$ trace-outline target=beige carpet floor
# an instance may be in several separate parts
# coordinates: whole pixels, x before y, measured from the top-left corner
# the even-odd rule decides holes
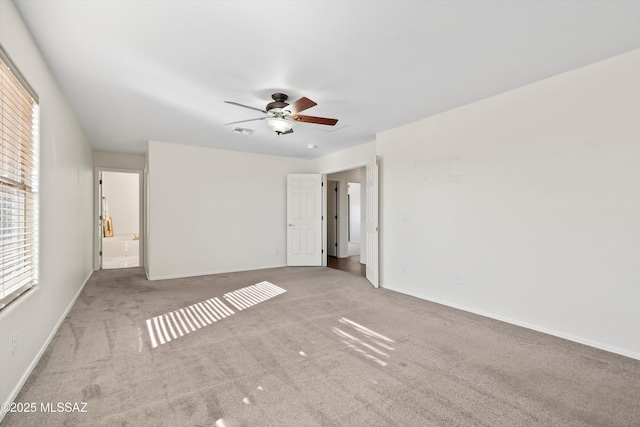
[[[61,412],[9,413],[2,426],[462,426],[640,426],[640,362],[607,352],[382,289],[373,289],[363,277],[327,268],[283,268],[182,279],[148,282],[141,268],[97,271],[90,279],[15,402],[37,403],[86,403],[85,412]],[[265,280],[287,292],[278,293],[249,287]]]

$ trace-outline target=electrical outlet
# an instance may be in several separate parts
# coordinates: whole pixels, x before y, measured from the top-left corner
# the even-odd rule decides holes
[[[17,350],[17,331],[12,334],[12,354],[15,354]]]

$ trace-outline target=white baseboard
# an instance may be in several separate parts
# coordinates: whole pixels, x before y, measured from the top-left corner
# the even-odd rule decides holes
[[[609,352],[635,359],[640,360],[640,353],[602,343],[585,338],[569,334],[556,330],[543,327],[492,313],[479,310],[436,298],[434,298],[398,289],[391,286],[381,285],[382,288],[432,302],[479,315],[532,330],[561,338]]]
[[[205,272],[191,273],[171,275],[157,276],[150,276],[148,272],[146,273],[147,279],[151,281],[172,279],[176,279],[192,277],[205,276],[210,275],[231,273],[238,272],[250,271],[275,268],[279,268],[286,267],[286,265],[278,264],[279,265],[263,266],[242,269],[226,270],[220,270]]]
[[[12,403],[15,399],[31,374],[53,338],[70,310],[72,308],[83,289],[86,284],[95,270],[91,270],[81,286],[59,319],[54,328],[30,364],[18,383],[14,388],[9,396],[7,403]],[[0,409],[0,424],[7,413],[1,410]]]

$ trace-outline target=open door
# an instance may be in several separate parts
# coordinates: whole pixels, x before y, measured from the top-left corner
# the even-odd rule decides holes
[[[102,240],[104,233],[103,224],[103,220],[106,218],[105,213],[106,209],[102,191],[102,171],[98,171],[98,193],[99,207],[98,230],[98,269],[102,269],[102,252],[103,254]]]
[[[287,266],[322,266],[322,174],[288,174],[287,179]]]
[[[378,158],[373,161],[369,162],[366,167],[366,243],[367,249],[366,278],[371,282],[374,287],[379,287],[379,281],[378,266],[379,262],[378,249],[379,228],[378,219]]]

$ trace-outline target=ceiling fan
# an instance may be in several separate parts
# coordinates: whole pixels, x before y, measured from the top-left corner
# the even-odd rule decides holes
[[[337,119],[309,116],[298,114],[301,112],[318,104],[304,96],[291,104],[287,103],[288,95],[281,93],[274,93],[272,96],[273,101],[268,104],[264,109],[257,108],[231,101],[225,101],[223,102],[258,111],[260,111],[268,116],[258,118],[238,121],[227,123],[226,125],[241,123],[251,121],[264,120],[271,129],[275,131],[278,135],[293,133],[293,127],[296,121],[333,126],[339,121]]]

